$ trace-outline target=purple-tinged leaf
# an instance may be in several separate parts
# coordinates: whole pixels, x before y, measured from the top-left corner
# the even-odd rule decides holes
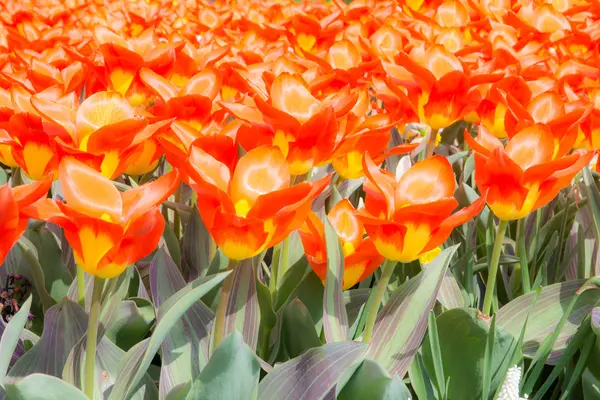
[[[403,284],[394,292],[379,314],[376,321],[373,335],[366,356],[377,361],[389,371],[390,375],[398,374],[402,379],[407,371],[413,358],[419,347],[426,331],[429,312],[435,303],[442,281],[450,261],[458,246],[457,245],[444,250],[416,276]]]
[[[64,299],[47,310],[45,317],[43,333],[39,341],[17,361],[10,371],[6,379],[6,383],[15,383],[27,376],[37,372],[57,377],[61,377],[66,362],[70,352],[85,334],[87,330],[87,315],[79,305],[67,299]]]
[[[230,271],[198,279],[188,284],[164,301],[157,311],[157,321],[152,336],[144,341],[139,343],[127,352],[119,368],[119,374],[110,395],[109,400],[120,400],[129,397],[137,389],[152,360],[171,330],[190,308],[197,304],[203,296],[222,282],[230,272]],[[158,254],[162,253],[165,259],[165,252],[160,248]]]
[[[327,272],[325,286],[323,305],[323,326],[325,338],[328,344],[347,340],[348,330],[348,319],[344,303],[342,283],[344,272],[344,258],[340,242],[336,232],[327,218],[324,218],[326,246],[327,246]]]
[[[260,324],[260,310],[258,299],[254,269],[251,258],[239,263],[233,272],[233,280],[231,290],[228,299],[221,299],[218,301],[227,301],[227,305],[223,329],[223,337],[226,337],[233,332],[237,331],[241,333],[245,343],[254,351],[257,347]]]
[[[181,252],[182,260],[182,268],[184,279],[188,281],[195,279],[201,276],[205,276],[210,265],[209,254],[209,250],[211,238],[199,214],[198,210],[194,207],[191,212],[189,221],[187,222],[184,234],[182,238]]]
[[[600,336],[600,307],[594,307],[591,312],[591,325],[594,332],[597,336]]]
[[[353,366],[358,366],[364,357],[367,346],[359,342],[348,341],[329,344],[319,347],[310,349],[300,356],[277,366],[263,379],[259,386],[259,399],[264,400],[324,400],[332,391],[335,395],[335,389],[343,375]]]
[[[196,379],[204,365],[208,362],[209,354],[209,335],[211,322],[214,317],[210,309],[200,300],[186,311],[182,317],[173,326],[161,346],[161,355],[162,363],[159,388],[161,398],[165,397],[172,389],[179,385]],[[184,280],[176,265],[162,247],[156,254],[152,261],[150,268],[150,284],[155,307],[159,308],[169,298],[186,285]]]
[[[447,270],[441,284],[438,295],[437,300],[447,309],[461,308],[466,306],[464,298],[461,289],[460,285],[457,281],[454,275],[448,270]]]
[[[584,284],[587,280],[577,280],[550,285],[543,288],[529,317],[527,327],[524,338],[522,352],[529,357],[533,357],[544,339],[554,331],[577,290]],[[586,290],[580,294],[569,317],[554,344],[548,363],[552,364],[558,359],[572,337],[576,332],[584,318],[589,314],[596,303],[600,298],[600,289],[594,287]],[[535,296],[535,292],[531,292],[515,299],[502,307],[496,315],[496,323],[506,331],[518,338]]]

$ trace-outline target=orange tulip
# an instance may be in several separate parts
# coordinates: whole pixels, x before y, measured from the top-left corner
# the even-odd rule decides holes
[[[383,261],[384,257],[379,254],[371,238],[364,238],[364,227],[356,215],[356,211],[348,200],[342,200],[331,209],[327,217],[332,225],[341,242],[344,256],[344,272],[342,285],[344,289],[348,289],[372,274]],[[324,223],[311,211],[305,224],[299,232],[307,259],[313,270],[321,280],[325,281],[327,270],[327,262]]]
[[[218,71],[214,69],[205,69],[187,80],[186,84],[181,88],[149,69],[143,68],[139,74],[145,85],[159,97],[159,102],[152,107],[153,114],[161,117],[168,118],[176,117],[180,123],[185,123],[198,130],[210,119],[213,106],[212,102],[221,89],[221,77]]]
[[[452,167],[446,158],[437,155],[419,162],[406,171],[399,179],[390,173],[377,167],[367,154],[363,161],[366,178],[364,188],[367,195],[365,202],[365,209],[360,212],[359,216],[368,234],[372,239],[379,253],[389,260],[403,262],[410,262],[436,249],[444,243],[454,228],[466,222],[480,212],[485,204],[485,196],[481,197],[468,207],[452,214],[458,203],[454,197],[455,187],[455,179]]]
[[[562,189],[568,186],[577,173],[590,162],[595,153],[587,152],[565,156],[565,152],[556,154],[554,140],[551,132],[543,125],[536,125],[522,130],[512,137],[506,146],[481,126],[476,140],[465,131],[465,139],[475,153],[475,181],[480,190],[488,193],[487,203],[497,217],[503,220],[514,220],[522,218],[553,200]]]
[[[387,151],[391,136],[390,131],[394,125],[390,123],[390,118],[386,115],[377,115],[365,118],[352,134],[345,136],[337,146],[332,157],[332,165],[338,174],[345,179],[357,179],[364,175],[363,166],[363,157],[366,153],[376,156],[374,160],[376,164],[382,163],[384,159],[393,154],[406,154],[418,147],[418,143],[401,145]]]
[[[138,115],[128,101],[121,94],[114,92],[98,92],[84,100],[77,109],[66,106],[46,99],[34,97],[31,102],[37,111],[62,129],[66,137],[70,139],[71,143],[57,140],[58,144],[63,151],[77,158],[90,155],[103,156],[100,170],[107,178],[113,178],[123,173],[129,164],[137,161],[144,150],[143,143],[172,121],[166,120],[151,124],[146,117]]]
[[[65,203],[49,199],[41,200],[22,211],[29,217],[54,223],[64,228],[65,236],[72,247],[76,263],[89,274],[101,278],[111,278],[119,275],[130,265],[151,253],[156,247],[163,233],[165,223],[161,213],[157,206],[172,194],[179,184],[179,175],[177,171],[173,171],[159,178],[155,181],[121,193],[117,189],[113,182],[85,164],[70,158],[66,158],[61,161],[59,168],[59,178],[62,186]]]
[[[12,188],[7,184],[0,186],[0,208],[3,210],[0,214],[0,266],[4,261],[6,256],[14,245],[26,230],[28,222],[28,217],[21,211],[46,195],[52,184],[52,179],[47,179],[28,185],[19,186]]]
[[[198,194],[198,207],[202,218],[208,230],[223,253],[231,259],[240,260],[252,257],[282,241],[290,232],[300,228],[309,213],[312,202],[325,188],[331,180],[328,176],[316,182],[304,182],[291,186],[290,169],[281,151],[273,146],[262,146],[251,150],[238,160],[237,155],[237,145],[230,137],[221,135],[200,137],[192,145],[188,156],[185,160],[174,154],[167,154],[171,163],[180,169],[185,180]]]
[[[311,93],[301,76],[282,73],[273,82],[270,89],[270,102],[263,101],[258,95],[254,98],[258,109],[238,103],[221,103],[221,105],[235,116],[252,126],[252,129],[240,129],[237,139],[245,149],[251,149],[263,144],[268,144],[279,147],[288,162],[292,175],[301,175],[307,173],[312,167],[330,159],[335,144],[337,129],[336,117],[347,114],[356,102],[357,96],[348,91],[343,91],[322,101],[317,100]]]

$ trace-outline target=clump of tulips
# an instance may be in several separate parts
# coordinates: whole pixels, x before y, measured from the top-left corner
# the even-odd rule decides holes
[[[600,9],[594,2],[505,0],[203,1],[182,0],[108,1],[7,0],[0,8],[0,399],[230,399],[234,400],[405,399],[493,400],[594,398],[600,386],[599,299],[600,198],[597,150],[600,146],[600,100],[597,38]]]

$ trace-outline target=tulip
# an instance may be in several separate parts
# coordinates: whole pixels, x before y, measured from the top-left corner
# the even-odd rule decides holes
[[[342,91],[321,101],[313,96],[302,77],[282,72],[271,84],[269,102],[262,100],[258,95],[254,98],[256,108],[247,105],[235,103],[221,103],[221,105],[239,119],[251,126],[239,131],[237,139],[244,148],[248,150],[263,144],[268,144],[278,147],[288,161],[292,175],[301,175],[306,173],[314,166],[329,160],[335,145],[338,127],[336,117],[346,115],[357,101],[357,95],[348,91]]]
[[[563,188],[567,187],[578,172],[591,161],[594,151],[568,155],[556,144],[552,133],[546,125],[538,124],[523,129],[514,135],[505,147],[493,134],[480,127],[478,135],[474,140],[466,131],[464,137],[475,153],[475,180],[479,189],[488,193],[487,200],[488,206],[500,220],[491,257],[482,311],[485,315],[490,313],[500,255],[502,250],[502,243],[509,221],[520,219],[552,201]],[[523,272],[523,286],[529,286],[529,276]]]
[[[480,212],[485,204],[485,195],[479,198],[469,206],[452,215],[452,211],[459,205],[454,196],[456,184],[452,167],[446,158],[437,155],[419,162],[397,177],[377,167],[367,154],[362,162],[366,177],[364,187],[366,194],[365,209],[358,215],[379,253],[387,259],[382,269],[382,273],[375,289],[375,295],[370,297],[367,307],[367,319],[363,338],[363,342],[369,342],[372,333],[378,309],[395,266],[396,262],[411,262],[421,257],[430,258],[431,252],[437,252],[439,247],[444,243],[454,228],[466,222]]]
[[[50,188],[53,180],[49,178],[27,185],[19,186],[12,188],[7,184],[0,186],[0,207],[2,211],[0,214],[0,266],[3,263],[8,253],[25,231],[28,223],[28,215],[22,211],[46,195]]]
[[[115,178],[124,172],[131,163],[135,163],[143,154],[147,150],[143,144],[161,129],[168,125],[172,120],[166,120],[150,124],[148,118],[137,114],[135,110],[123,96],[116,92],[98,92],[87,98],[77,108],[35,96],[31,100],[33,107],[53,124],[68,141],[56,139],[56,143],[62,152],[82,161],[94,156],[102,158],[100,169],[103,175],[109,178]]]
[[[342,200],[331,209],[327,217],[341,242],[344,256],[344,271],[342,285],[344,289],[348,289],[371,275],[384,259],[377,251],[371,239],[363,237],[364,233],[364,227],[356,215],[356,211],[348,200]],[[313,270],[321,280],[325,281],[327,273],[327,262],[324,224],[315,213],[311,211],[305,224],[299,231],[300,237],[309,263]]]
[[[254,256],[282,241],[291,232],[301,227],[310,210],[313,199],[324,190],[330,180],[329,176],[315,182],[304,182],[292,186],[289,166],[280,150],[271,146],[262,146],[250,151],[238,160],[237,155],[237,144],[228,136],[215,135],[200,138],[193,143],[187,158],[182,160],[181,155],[168,154],[169,159],[182,173],[183,178],[198,193],[198,208],[204,223],[218,246],[227,257],[234,260],[243,260]]]
[[[591,161],[594,153],[586,151],[581,153],[568,155],[556,152],[553,135],[546,126],[540,124],[523,129],[513,136],[505,146],[493,135],[485,129],[480,127],[478,135],[475,140],[465,131],[465,139],[474,152],[475,162],[475,182],[482,192],[488,192],[487,202],[489,207],[499,219],[506,221],[520,219],[550,202],[563,188],[567,187],[578,172]]]
[[[73,249],[75,261],[84,270],[91,275],[102,278],[113,278],[122,273],[126,267],[151,253],[156,247],[164,229],[164,221],[157,205],[161,203],[174,192],[179,182],[179,173],[173,171],[148,184],[121,193],[110,180],[86,165],[71,158],[64,158],[59,165],[59,178],[62,186],[65,202],[48,199],[41,200],[22,211],[32,218],[51,222],[63,227],[66,238]]]
[[[363,162],[366,178],[364,187],[366,194],[365,209],[360,212],[359,217],[363,223],[368,234],[372,239],[379,253],[389,260],[400,262],[410,262],[443,244],[456,226],[462,225],[481,211],[485,203],[485,195],[469,206],[452,215],[452,211],[459,205],[454,197],[455,185],[454,171],[446,158],[437,155],[417,163],[399,177],[378,168],[367,154]]]

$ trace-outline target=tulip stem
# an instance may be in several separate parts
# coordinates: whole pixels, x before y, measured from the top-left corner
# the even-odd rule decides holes
[[[212,337],[211,354],[217,348],[224,338],[224,329],[225,325],[230,294],[233,286],[234,277],[234,273],[230,273],[224,280],[219,301],[215,315]],[[240,261],[230,259],[228,266],[227,271],[233,271]]]
[[[498,271],[499,260],[502,250],[503,242],[508,225],[508,221],[501,220],[498,226],[491,257],[489,266],[488,277],[485,292],[482,313],[489,316],[491,310],[492,300],[494,296],[496,279]]]
[[[380,304],[381,304],[388,285],[396,265],[396,262],[387,259],[382,266],[382,273],[380,278],[373,289],[375,291],[369,296],[366,308],[367,318],[365,328],[362,341],[367,344],[370,341],[373,331]]]
[[[89,399],[93,399],[94,395],[95,373],[95,363],[97,344],[98,328],[101,304],[101,299],[104,286],[104,279],[96,277],[95,276],[93,284],[92,298],[89,315],[86,348],[85,373],[85,377],[84,390],[86,395]]]
[[[85,272],[81,267],[77,265],[76,267],[77,289],[77,297],[79,305],[83,307],[85,310]]]

